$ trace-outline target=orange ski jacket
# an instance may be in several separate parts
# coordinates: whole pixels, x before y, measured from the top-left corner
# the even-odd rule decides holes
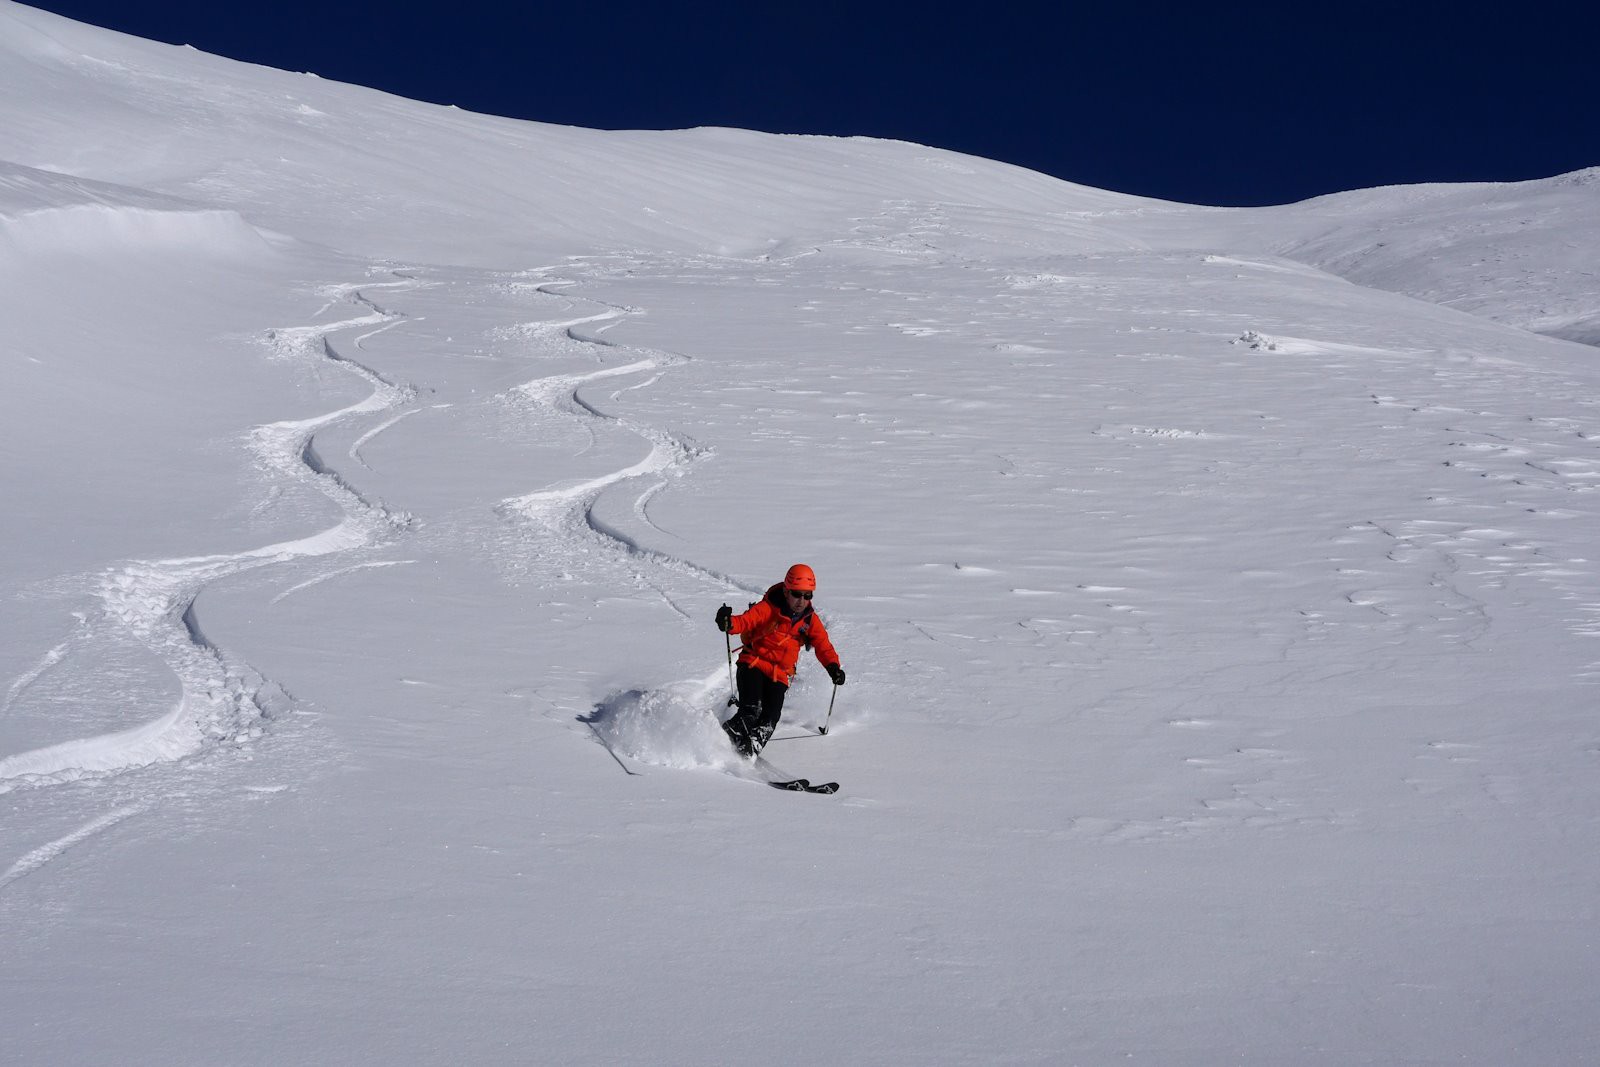
[[[780,684],[787,686],[795,676],[801,648],[810,648],[825,667],[840,667],[840,659],[830,640],[822,620],[809,605],[796,615],[790,615],[784,600],[782,582],[770,587],[762,600],[752,605],[746,612],[732,617],[729,631],[741,636],[740,664],[754,668]]]

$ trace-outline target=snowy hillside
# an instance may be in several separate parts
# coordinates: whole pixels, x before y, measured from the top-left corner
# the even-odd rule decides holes
[[[1513,183],[1420,186],[1370,190],[1318,198],[1279,212],[1299,217],[1302,236],[1279,249],[1284,255],[1316,265],[1364,285],[1390,289],[1537,332],[1594,345],[1600,341],[1600,166],[1550,179]]]
[[[7,1063],[208,1063],[1581,1063],[1600,1039],[1593,895],[1600,876],[1600,371],[1592,341],[1593,172],[1522,185],[1369,190],[1282,208],[1226,211],[1140,200],[915,145],[728,131],[599,132],[489,118],[127,38],[0,1],[0,423],[5,426],[0,594],[0,1005]],[[722,738],[729,670],[716,607],[742,608],[801,559],[820,573],[817,601],[850,677],[838,691],[807,657],[767,755],[783,771],[843,786],[831,798],[769,790]]]
[[[124,38],[10,4],[3,10],[7,63],[1,74],[5,158],[50,170],[164,191],[242,210],[253,222],[357,254],[524,268],[530,247],[551,255],[644,247],[759,255],[832,233],[845,215],[878,215],[888,201],[946,201],[1001,217],[996,233],[1008,239],[1036,224],[1041,214],[1138,205],[1144,200],[1063,184],[1026,170],[901,143],[764,135],[732,130],[615,133],[504,120],[409,101],[304,75],[247,67],[190,50]],[[1081,240],[1099,248],[1111,240],[1096,228],[1078,226]]]

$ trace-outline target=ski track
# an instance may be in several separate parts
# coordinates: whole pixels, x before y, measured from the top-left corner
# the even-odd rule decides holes
[[[14,705],[15,701],[52,668],[64,660],[69,653],[77,635],[75,634],[52,648],[43,655],[38,663],[18,677],[8,689],[3,700],[0,700],[0,715],[4,715]],[[87,617],[80,613],[75,613],[81,631]]]
[[[642,524],[665,536],[676,538],[678,537],[660,526],[648,515],[648,506],[651,501],[660,491],[668,486],[669,482],[664,479],[657,482],[641,494],[634,503],[634,514]]]
[[[501,501],[500,512],[539,534],[542,559],[568,572],[593,571],[595,547],[627,566],[627,580],[657,595],[671,612],[686,623],[695,621],[673,592],[672,576],[688,577],[694,586],[759,597],[762,590],[651,545],[602,517],[599,511],[608,494],[646,478],[649,482],[636,493],[629,512],[640,529],[674,539],[648,516],[649,501],[709,453],[671,432],[605,411],[582,395],[584,388],[614,378],[645,376],[608,394],[614,404],[626,393],[655,386],[672,368],[690,361],[687,356],[611,342],[600,335],[634,310],[605,304],[602,313],[534,326],[527,334],[536,342],[583,345],[603,356],[612,352],[632,359],[588,372],[549,375],[512,389],[507,397],[541,410],[579,419],[589,431],[591,448],[605,427],[625,429],[649,444],[648,453],[637,462],[599,476],[551,486]],[[707,715],[711,690],[726,682],[721,665],[704,678],[669,681],[648,689],[613,694],[580,719],[627,773],[634,773],[618,755],[653,765],[739,772],[714,715]],[[577,298],[553,290],[572,282],[545,282],[535,291],[573,303]],[[638,707],[655,708],[655,714],[637,715]]]
[[[613,402],[626,392],[656,384],[668,369],[689,362],[687,356],[611,342],[599,335],[635,310],[555,291],[577,283],[552,280],[535,285],[535,292],[573,304],[576,300],[602,306],[604,311],[571,319],[536,324],[527,331],[534,343],[574,343],[604,352],[617,352],[639,358],[584,373],[558,374],[535,379],[509,391],[507,398],[583,420],[594,440],[598,427],[613,426],[627,430],[650,444],[649,452],[638,462],[603,475],[550,487],[502,500],[500,511],[548,535],[547,557],[576,565],[597,542],[623,559],[683,573],[718,588],[758,595],[761,591],[723,574],[648,545],[595,514],[597,505],[610,488],[650,475],[660,476],[635,499],[633,512],[647,528],[666,534],[643,513],[650,497],[710,453],[673,433],[604,411],[581,395],[585,386],[612,378],[657,372],[647,379],[611,393]],[[663,597],[674,612],[682,612],[663,592]],[[592,332],[581,328],[600,323]]]
[[[348,451],[349,458],[360,464],[363,469],[371,471],[371,468],[360,454],[362,448],[377,436],[395,425],[403,419],[418,412],[422,408],[412,408],[396,415],[386,420],[354,441]]]
[[[207,639],[194,610],[195,599],[212,583],[264,566],[351,552],[392,537],[411,520],[363,497],[319,460],[314,445],[315,433],[332,424],[397,408],[412,399],[412,390],[392,384],[368,368],[336,351],[331,335],[364,326],[396,326],[404,317],[382,308],[363,295],[363,288],[414,288],[419,283],[412,280],[374,285],[338,285],[323,290],[334,297],[318,315],[342,301],[367,309],[368,314],[332,323],[274,329],[265,338],[278,358],[327,361],[373,386],[367,398],[323,415],[260,425],[248,435],[248,446],[259,464],[279,479],[271,494],[280,495],[284,484],[308,481],[342,507],[344,518],[320,533],[243,552],[127,563],[101,574],[97,584],[102,607],[101,621],[137,639],[167,665],[180,686],[179,699],[163,715],[132,728],[47,746],[0,759],[0,795],[18,787],[59,784],[189,757],[211,746],[254,739],[287,699],[281,689]],[[66,653],[60,646],[9,688],[7,704]],[[81,838],[75,835],[31,866],[29,871]]]
[[[365,569],[383,568],[413,564],[416,560],[393,560],[391,561],[371,561],[337,569],[297,584],[281,592],[272,599],[271,603],[276,604],[298,591]]]
[[[35,872],[73,847],[145,810],[146,804],[133,804],[115,809],[90,821],[74,831],[29,852],[12,864],[0,877],[0,890],[4,890],[11,884]]]

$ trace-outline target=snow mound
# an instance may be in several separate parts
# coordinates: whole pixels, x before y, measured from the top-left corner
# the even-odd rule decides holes
[[[97,181],[0,160],[0,216],[20,215],[42,210],[89,204],[143,207],[170,210],[194,209],[200,206],[194,203],[132,187]]]
[[[272,244],[236,212],[223,210],[176,211],[100,204],[82,204],[65,207],[50,208],[15,216],[0,216],[0,258],[33,259],[50,255],[93,256],[124,252],[179,252],[221,258],[245,258],[273,252]]]
[[[272,252],[275,242],[235,211],[208,207],[174,197],[106,182],[95,181],[0,161],[0,259],[33,262],[46,255],[97,256],[123,252],[177,252],[208,257],[245,258]]]

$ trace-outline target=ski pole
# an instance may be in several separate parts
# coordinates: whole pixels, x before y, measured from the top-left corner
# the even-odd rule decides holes
[[[729,701],[730,706],[737,701],[737,686],[734,679],[733,660],[731,645],[731,635],[725,630],[725,643],[727,647],[728,665],[730,680],[730,687],[731,693]]]
[[[839,686],[836,682],[833,688],[833,692],[830,698],[830,703],[824,725],[819,728],[819,735],[826,735],[828,731],[828,725],[831,720],[831,716],[834,704],[836,699]]]

